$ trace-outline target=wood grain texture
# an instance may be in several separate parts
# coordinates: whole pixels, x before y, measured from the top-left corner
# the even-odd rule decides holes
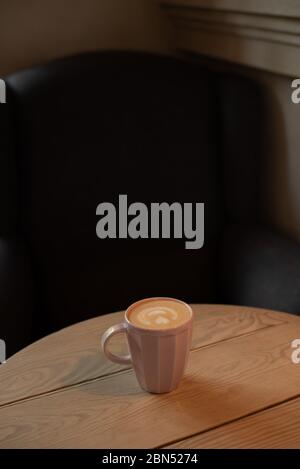
[[[242,419],[235,422],[224,425],[215,429],[178,442],[167,447],[177,449],[189,448],[210,449],[300,449],[300,399],[293,399],[293,400]]]
[[[0,366],[0,405],[37,395],[115,373],[126,368],[108,361],[100,351],[100,337],[105,330],[112,325],[122,321],[124,313],[118,312],[92,319],[67,328],[48,336],[19,352],[8,360],[4,366]],[[267,310],[234,306],[210,305],[192,305],[195,313],[195,318],[192,348],[203,347],[262,329],[278,325],[284,322],[293,320],[292,316]],[[118,335],[114,340],[114,350],[126,349],[124,337]]]
[[[300,336],[300,319],[286,315],[290,323],[260,329],[248,334],[199,348],[191,352],[188,370],[178,389],[171,393],[163,395],[153,395],[143,392],[139,387],[132,370],[128,370],[112,375],[102,377],[86,383],[10,405],[5,405],[0,408],[0,448],[123,448],[167,446],[175,442],[246,416],[300,395],[300,375],[299,368],[291,362],[291,341]]]

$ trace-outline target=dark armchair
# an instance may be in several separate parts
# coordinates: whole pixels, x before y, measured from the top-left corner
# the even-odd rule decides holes
[[[132,52],[99,52],[70,57],[7,77],[7,104],[1,107],[1,136],[0,305],[0,336],[6,340],[9,355],[33,340],[54,330],[87,318],[120,309],[140,298],[150,296],[173,296],[187,301],[241,304],[268,307],[300,314],[300,245],[268,230],[260,216],[260,140],[262,109],[262,91],[253,83],[242,78],[210,71],[185,61]],[[205,244],[201,250],[185,250],[182,240],[164,240],[98,239],[96,235],[96,207],[101,202],[117,202],[119,194],[127,194],[130,202],[205,202]]]

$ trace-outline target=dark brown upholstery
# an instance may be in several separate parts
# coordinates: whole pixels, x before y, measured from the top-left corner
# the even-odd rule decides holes
[[[124,308],[133,301],[146,296],[174,296],[190,302],[231,302],[255,297],[255,280],[250,285],[254,294],[244,296],[231,284],[228,295],[222,277],[222,249],[227,228],[234,225],[247,227],[247,233],[259,222],[259,200],[258,183],[260,152],[261,93],[258,87],[244,79],[215,73],[184,61],[141,53],[111,52],[98,52],[71,57],[18,73],[7,78],[8,102],[5,106],[5,122],[10,122],[8,133],[9,141],[2,152],[5,163],[1,204],[5,217],[1,226],[3,240],[13,242],[20,251],[20,263],[28,269],[21,274],[29,286],[17,296],[9,320],[1,310],[2,336],[7,336],[8,350],[13,351],[37,337],[53,330],[90,317]],[[96,207],[101,202],[117,202],[119,194],[128,194],[129,202],[205,202],[205,245],[200,251],[184,250],[184,242],[175,240],[101,240],[96,237]],[[19,321],[34,325],[30,331],[24,327],[22,340],[14,334],[12,325]],[[268,290],[258,303],[264,306],[276,306],[276,301],[269,302]],[[300,291],[292,308],[300,312]],[[3,296],[7,290],[0,286],[0,292]],[[284,306],[289,310],[289,297]],[[225,275],[231,276],[230,268]]]

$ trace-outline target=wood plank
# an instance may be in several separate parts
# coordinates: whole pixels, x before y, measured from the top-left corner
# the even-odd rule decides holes
[[[251,15],[243,13],[218,11],[219,10],[186,9],[178,8],[166,10],[171,21],[184,21],[191,24],[198,24],[200,23],[231,26],[234,28],[248,29],[256,29],[264,31],[287,33],[293,36],[300,34],[300,21],[296,19],[280,17],[275,17],[263,15]]]
[[[176,36],[177,40],[176,45],[178,50],[184,52],[190,52],[231,62],[281,74],[282,75],[295,76],[297,77],[300,73],[299,49],[293,45],[271,42],[244,37],[237,37],[233,35],[197,29],[179,27],[176,30]]]
[[[183,30],[189,30],[202,32],[206,32],[212,35],[222,35],[226,37],[229,35],[233,37],[238,41],[243,39],[262,42],[270,42],[283,45],[300,47],[299,33],[292,34],[292,33],[249,27],[243,26],[245,27],[236,26],[232,24],[202,21],[201,19],[193,19],[170,17],[171,20],[178,31]],[[298,29],[300,29],[300,22],[297,23]]]
[[[177,390],[171,393],[162,395],[152,395],[142,391],[137,384],[133,371],[129,370],[56,392],[0,408],[0,448],[62,448],[130,448],[167,446],[173,442],[210,429],[284,401],[300,395],[300,378],[299,367],[291,362],[291,341],[300,336],[300,319],[287,324],[265,328],[250,334],[192,351],[186,376]]]
[[[267,1],[257,0],[222,0],[211,2],[211,0],[166,0],[161,3],[176,33],[176,48],[182,52],[190,52],[228,61],[290,76],[298,76],[300,72],[299,47],[300,5],[298,0],[290,0],[289,4],[278,0]]]
[[[208,10],[219,11],[240,12],[258,15],[264,15],[284,17],[300,18],[300,6],[298,0],[242,0],[214,0],[213,2],[210,0],[161,0],[160,2],[162,6],[183,8],[184,9],[188,8]]]
[[[300,449],[300,399],[295,399],[288,402],[266,410],[207,432],[195,436],[168,446],[168,448],[181,449],[185,448],[214,449]]]
[[[0,405],[93,379],[126,369],[107,360],[100,351],[100,336],[108,327],[121,321],[124,313],[120,312],[95,318],[75,325],[48,336],[19,352],[8,360],[6,364],[0,367]],[[278,325],[285,321],[293,321],[294,317],[286,314],[282,314],[266,310],[233,306],[211,305],[192,305],[195,312],[195,319],[193,339],[193,348],[204,346],[252,332],[264,328]],[[126,343],[123,336],[116,336],[112,345],[115,351],[126,348]]]

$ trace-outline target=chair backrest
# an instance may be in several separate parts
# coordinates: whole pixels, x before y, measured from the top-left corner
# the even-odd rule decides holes
[[[229,98],[240,83],[182,60],[130,52],[97,52],[67,58],[15,74],[7,79],[8,97],[14,112],[14,137],[17,142],[16,153],[19,182],[19,229],[29,245],[39,297],[38,322],[44,322],[47,328],[56,328],[100,314],[123,308],[140,297],[155,296],[174,296],[192,302],[211,302],[217,300],[217,270],[219,237],[225,221],[240,219],[242,212],[255,213],[255,200],[249,194],[245,181],[236,183],[230,179],[239,166],[233,160],[224,181],[224,158],[236,157],[253,159],[250,143],[255,139],[239,113],[247,104],[235,97],[232,105]],[[113,202],[117,207],[119,194],[128,194],[128,203],[143,202],[149,207],[151,202],[205,202],[205,243],[201,250],[186,250],[182,240],[165,240],[99,239],[96,235],[96,208],[100,202]],[[235,206],[232,190],[246,193],[246,207]],[[247,175],[248,183],[255,165],[250,163],[252,169]]]

